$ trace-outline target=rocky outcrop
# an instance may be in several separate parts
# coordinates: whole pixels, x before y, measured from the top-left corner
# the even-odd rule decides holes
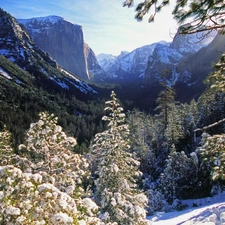
[[[87,54],[87,46],[84,42],[82,27],[80,25],[74,24],[66,20],[61,17],[55,16],[47,16],[49,17],[44,17],[28,19],[19,19],[18,21],[24,25],[31,36],[34,40],[35,44],[45,51],[49,53],[57,62],[60,65],[68,71],[76,75],[85,80],[90,79],[89,67],[93,73],[93,68],[99,72],[100,68],[96,60],[94,60],[95,56],[93,51],[89,51],[89,54]]]

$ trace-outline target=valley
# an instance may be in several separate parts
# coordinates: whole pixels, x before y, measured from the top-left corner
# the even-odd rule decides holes
[[[26,19],[17,19],[2,9],[0,9],[0,167],[0,201],[3,205],[0,209],[0,224],[3,220],[7,224],[40,224],[123,225],[150,224],[150,217],[154,219],[153,214],[161,211],[168,212],[185,209],[183,202],[193,199],[207,198],[221,193],[225,190],[224,175],[225,167],[224,152],[224,124],[219,122],[225,117],[225,95],[223,91],[223,84],[217,76],[224,73],[220,69],[224,64],[225,36],[216,31],[209,32],[207,36],[205,31],[188,35],[176,34],[172,42],[161,41],[140,47],[130,52],[122,51],[120,55],[104,54],[96,55],[89,45],[85,43],[82,27],[56,15]],[[220,211],[215,214],[222,218]]]

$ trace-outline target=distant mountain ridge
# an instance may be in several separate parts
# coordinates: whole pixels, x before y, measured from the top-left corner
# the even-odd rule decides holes
[[[176,35],[173,41],[169,46],[157,45],[152,55],[149,57],[145,72],[145,79],[149,82],[153,84],[160,82],[160,75],[163,71],[167,70],[168,72],[167,77],[167,81],[169,84],[174,85],[179,82],[188,85],[195,83],[194,79],[197,78],[193,74],[194,71],[191,71],[187,68],[190,68],[192,63],[192,57],[198,63],[204,60],[195,56],[201,49],[208,48],[209,44],[217,37],[217,32],[212,32],[206,36],[204,31],[201,35],[205,37],[203,39],[199,39],[199,34],[193,34],[182,36],[184,35]],[[215,58],[211,58],[211,62],[208,62],[211,66],[206,73],[207,74],[202,75],[201,82],[203,81],[212,69],[212,61],[217,61],[218,56]],[[185,61],[187,63],[181,63]],[[181,64],[183,65],[181,69]]]
[[[72,23],[59,16],[49,16],[45,17],[40,17],[28,19],[18,19],[19,23],[23,24],[27,30],[34,40],[35,44],[45,51],[49,53],[57,62],[57,63],[70,72],[78,76],[83,79],[88,80],[100,77],[104,77],[104,72],[99,65],[97,61],[96,57],[94,53],[91,49],[84,41],[83,35],[82,26]]]
[[[107,78],[111,79],[115,79],[119,81],[128,80],[126,79],[135,80],[141,78],[143,78],[147,63],[149,57],[153,52],[157,44],[161,43],[162,44],[168,45],[170,44],[164,41],[160,41],[162,42],[155,43],[138,48],[129,53],[130,52],[121,52],[121,54],[117,57],[115,57],[108,55],[101,54],[97,56],[99,63],[107,74]]]
[[[111,55],[107,55],[101,54],[97,56],[99,63],[105,71],[110,79],[116,79],[121,81],[129,79],[136,80],[142,80],[142,79],[150,81],[152,83],[157,82],[163,70],[167,69],[172,71],[179,61],[190,55],[192,55],[199,51],[200,49],[209,45],[216,36],[216,32],[213,32],[206,36],[205,33],[188,35],[184,36],[176,35],[172,43],[162,41],[141,47],[136,49],[129,53],[123,54],[116,57]],[[165,65],[167,66],[162,66],[162,64]]]

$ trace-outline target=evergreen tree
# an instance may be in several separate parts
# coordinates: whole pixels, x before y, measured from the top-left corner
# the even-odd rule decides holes
[[[183,130],[180,111],[181,111],[180,107],[174,104],[174,103],[170,105],[170,109],[168,113],[167,126],[165,132],[165,136],[167,140],[167,141],[170,145],[177,144],[180,138],[184,137],[184,130]]]
[[[137,169],[140,163],[135,159],[134,159],[132,154],[127,151],[130,149],[128,136],[129,132],[128,125],[124,123],[126,114],[122,113],[123,109],[120,105],[115,93],[112,91],[111,96],[111,100],[106,102],[106,106],[105,111],[109,111],[109,115],[102,118],[103,120],[108,122],[108,129],[101,133],[96,134],[93,146],[92,147],[92,153],[96,155],[94,159],[97,159],[97,169],[96,173],[98,177],[95,182],[96,186],[96,196],[97,200],[100,205],[101,215],[102,220],[106,222],[116,222],[122,225],[148,224],[146,217],[145,207],[147,202],[147,198],[138,188],[136,180],[141,177],[141,172]]]
[[[159,167],[158,166],[158,161],[156,157],[155,151],[155,143],[157,143],[161,140],[158,139],[159,135],[159,127],[155,125],[157,119],[150,115],[146,115],[146,114],[136,109],[129,113],[128,117],[127,122],[129,125],[130,130],[131,150],[138,158],[141,164],[140,165],[140,170],[142,171],[145,178],[145,187],[150,179],[152,181],[152,177],[156,177],[156,174],[160,174],[162,172],[158,172]]]
[[[169,111],[171,107],[171,104],[173,104],[175,99],[175,92],[174,87],[168,85],[167,83],[167,79],[166,79],[168,72],[166,69],[161,75],[162,81],[160,84],[163,88],[163,89],[159,94],[158,98],[156,99],[156,103],[159,105],[154,109],[156,110],[160,110],[160,114],[158,115],[162,118],[162,122],[164,127],[164,133],[166,129],[168,124],[168,117]]]

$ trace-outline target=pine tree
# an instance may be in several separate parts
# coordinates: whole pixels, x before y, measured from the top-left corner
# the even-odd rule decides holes
[[[182,138],[184,135],[184,131],[181,123],[182,123],[180,115],[180,107],[174,104],[170,104],[170,108],[168,113],[167,126],[165,132],[165,136],[167,140],[167,141],[170,145],[177,144],[178,140]]]
[[[124,123],[126,114],[122,113],[123,109],[120,105],[115,93],[112,91],[111,96],[111,100],[106,102],[106,106],[105,111],[109,111],[109,115],[102,118],[103,120],[108,122],[108,129],[101,133],[96,134],[93,146],[92,147],[92,153],[96,155],[95,159],[97,159],[97,170],[96,172],[98,177],[95,182],[96,186],[96,196],[97,200],[100,205],[101,215],[102,220],[106,222],[116,222],[123,225],[148,224],[146,218],[146,213],[144,208],[147,202],[147,197],[139,190],[136,182],[138,177],[140,178],[141,174],[138,169],[140,163],[135,159],[134,159],[132,154],[127,151],[130,149],[128,136],[129,132],[128,125]]]
[[[169,86],[167,83],[167,76],[168,72],[166,69],[161,75],[162,82],[160,84],[163,88],[163,89],[159,94],[158,98],[156,99],[156,103],[159,105],[154,109],[156,110],[160,110],[160,114],[158,115],[162,118],[162,122],[164,127],[164,133],[166,129],[168,124],[168,117],[171,106],[172,103],[173,105],[175,98],[175,92],[174,87]]]

